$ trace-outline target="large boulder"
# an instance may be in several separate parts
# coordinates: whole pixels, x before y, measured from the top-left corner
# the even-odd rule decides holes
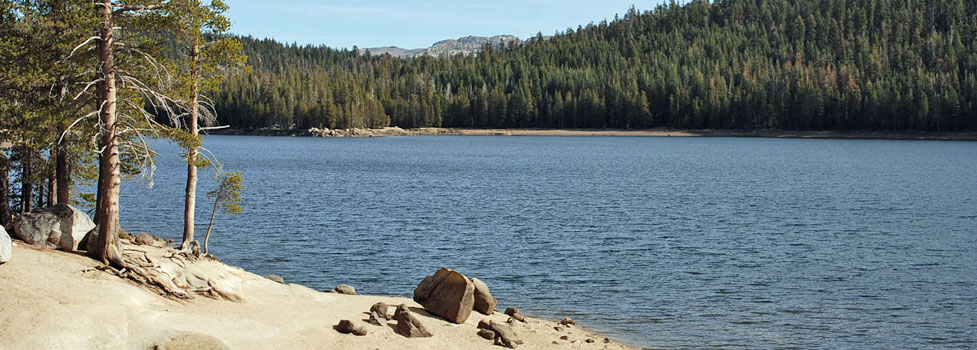
[[[5,230],[1,225],[0,228],[0,264],[6,263],[11,259],[12,247],[12,243],[11,239]]]
[[[433,275],[425,278],[414,291],[413,299],[424,307],[428,312],[442,317],[454,323],[461,324],[467,320],[473,310],[474,300],[474,283],[462,274],[449,268],[441,268]]]
[[[474,310],[478,311],[486,315],[491,315],[496,309],[498,302],[491,294],[487,285],[482,281],[476,278],[472,278],[471,280],[474,286]]]
[[[11,224],[14,234],[21,239],[30,244],[46,248],[72,251],[79,248],[79,244],[88,232],[94,229],[95,225],[91,218],[85,213],[67,204],[59,204],[52,207],[38,209],[30,213],[23,214]]]

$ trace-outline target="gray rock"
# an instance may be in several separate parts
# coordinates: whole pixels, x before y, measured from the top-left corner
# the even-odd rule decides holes
[[[273,275],[267,275],[263,277],[269,280],[277,282],[281,284],[285,284],[284,280],[281,276]]]
[[[463,274],[448,268],[441,268],[433,275],[425,278],[414,291],[413,299],[422,305],[425,309],[433,314],[440,316],[454,323],[461,324],[467,320],[473,310],[474,300],[474,284]]]
[[[524,316],[521,313],[518,309],[509,307],[504,312],[504,313],[512,318],[521,322],[525,322]]]
[[[491,294],[487,285],[482,281],[476,278],[472,278],[471,280],[474,286],[474,300],[473,309],[487,315],[491,315],[496,309],[498,302]]]
[[[135,243],[140,245],[144,245],[155,246],[159,240],[157,238],[147,233],[141,233],[136,235],[134,239]]]
[[[375,312],[378,316],[384,319],[390,319],[392,318],[388,311],[390,307],[386,303],[382,302],[378,302],[370,308],[370,312]]]
[[[517,335],[513,329],[508,325],[491,321],[489,324],[489,329],[495,332],[496,336],[496,344],[506,347],[515,348],[517,344],[520,345],[524,343]]]
[[[11,224],[14,234],[29,244],[50,249],[59,249],[69,251],[76,250],[86,234],[94,228],[95,224],[87,214],[67,204],[60,204],[52,207],[40,209],[22,215]]]
[[[433,336],[415,315],[408,309],[406,305],[401,304],[395,312],[394,318],[397,322],[396,328],[396,332],[408,338],[423,337],[429,337]]]
[[[352,295],[356,295],[356,292],[354,287],[347,285],[343,284],[339,284],[335,289],[336,292],[341,294]]]
[[[378,326],[382,326],[387,323],[386,322],[386,318],[382,317],[375,311],[371,311],[370,314],[368,322],[371,324]]]
[[[0,264],[10,261],[12,252],[12,243],[11,239],[5,230],[1,225],[0,227]]]
[[[349,320],[341,320],[334,328],[341,333],[346,334],[353,334],[359,336],[364,336],[368,334],[366,328]]]
[[[481,337],[490,340],[494,340],[497,334],[493,331],[488,329],[480,329],[477,334]]]

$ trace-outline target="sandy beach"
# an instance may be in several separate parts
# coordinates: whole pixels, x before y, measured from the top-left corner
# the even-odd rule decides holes
[[[20,241],[15,241],[12,260],[0,267],[0,349],[323,349],[499,349],[503,348],[477,335],[479,320],[506,322],[509,317],[498,311],[489,317],[474,311],[464,324],[455,324],[427,313],[411,299],[394,297],[354,295],[321,292],[296,284],[282,284],[222,263],[203,259],[193,263],[197,272],[216,276],[233,290],[237,301],[196,296],[189,300],[168,298],[138,284],[97,268],[98,263],[80,254],[31,247]],[[630,349],[625,346],[577,326],[561,326],[557,322],[526,317],[527,322],[513,322],[512,327],[525,343],[519,349]],[[394,306],[404,304],[409,306],[434,336],[427,338],[407,338],[394,332],[394,320],[382,327],[365,323],[371,305],[381,301]],[[145,253],[149,261],[155,261],[175,252],[170,248],[130,245],[126,245],[128,252]],[[359,321],[370,332],[365,336],[338,333],[333,327],[341,320]]]

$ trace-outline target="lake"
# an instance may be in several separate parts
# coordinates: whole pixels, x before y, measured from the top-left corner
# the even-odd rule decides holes
[[[554,319],[568,317],[619,340],[642,347],[755,349],[760,348],[897,348],[970,349],[977,347],[977,142],[715,138],[418,136],[363,139],[208,136],[203,144],[221,159],[227,171],[244,171],[244,214],[234,216],[218,214],[210,250],[226,263],[318,289],[330,289],[339,283],[354,285],[361,294],[408,296],[423,278],[444,265],[487,282],[502,307],[517,306],[524,314]],[[122,190],[122,228],[177,239],[181,236],[185,164],[173,143],[153,142],[160,156],[152,190],[142,182],[126,182]],[[202,240],[213,202],[204,195],[215,186],[211,171],[202,173],[198,201],[198,237]]]

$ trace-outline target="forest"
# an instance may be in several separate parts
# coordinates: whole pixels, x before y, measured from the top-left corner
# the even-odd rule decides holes
[[[240,129],[276,128],[282,129],[378,127],[539,128],[596,128],[635,129],[657,127],[689,129],[885,131],[977,131],[977,2],[962,0],[724,0],[666,4],[649,11],[630,10],[612,20],[571,28],[547,37],[540,34],[523,42],[498,48],[486,47],[480,54],[404,59],[357,50],[338,50],[323,46],[300,46],[241,37],[251,70],[228,70],[213,99],[221,122]]]

